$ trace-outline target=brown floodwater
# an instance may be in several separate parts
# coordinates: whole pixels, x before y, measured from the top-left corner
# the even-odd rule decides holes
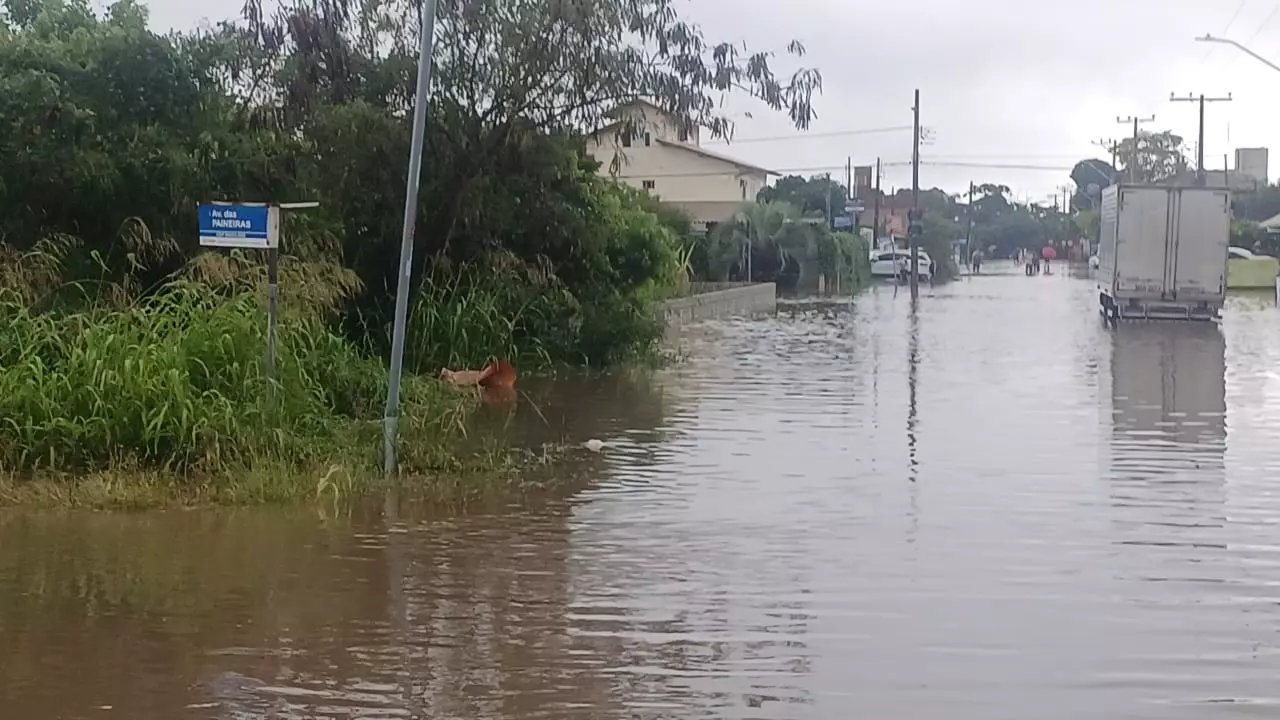
[[[27,719],[471,718],[524,719],[794,718],[1019,719],[1277,717],[1280,706],[1280,316],[1269,297],[1234,297],[1222,328],[1173,324],[1102,327],[1090,283],[1062,269],[1055,276],[990,275],[924,291],[915,313],[905,292],[880,287],[850,301],[785,303],[775,318],[694,325],[679,340],[689,360],[665,371],[526,383],[532,399],[512,411],[491,407],[486,423],[516,440],[604,440],[600,453],[583,448],[574,459],[574,492],[530,504],[448,516],[407,501],[373,499],[352,509],[239,509],[136,514],[0,513],[0,716]]]

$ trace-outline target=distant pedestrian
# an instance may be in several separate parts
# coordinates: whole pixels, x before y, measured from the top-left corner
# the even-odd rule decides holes
[[[1056,250],[1052,245],[1048,245],[1043,248],[1041,253],[1043,257],[1045,273],[1050,275],[1051,271],[1051,261],[1056,258]]]
[[[974,251],[970,258],[970,265],[973,274],[980,274],[983,257],[981,250],[980,249]]]

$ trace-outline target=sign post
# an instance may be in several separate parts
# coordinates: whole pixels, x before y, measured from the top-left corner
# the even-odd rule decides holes
[[[267,288],[267,375],[272,381],[276,378],[278,293],[278,266],[282,210],[315,208],[320,204],[316,202],[286,203],[281,204],[210,202],[197,205],[200,246],[207,247],[237,248],[265,250],[267,256],[268,269]]]

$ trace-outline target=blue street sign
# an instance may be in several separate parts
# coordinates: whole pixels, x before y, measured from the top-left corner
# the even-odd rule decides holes
[[[279,209],[265,205],[229,204],[200,204],[198,208],[199,241],[201,246],[251,248],[261,249],[276,248],[279,244]]]

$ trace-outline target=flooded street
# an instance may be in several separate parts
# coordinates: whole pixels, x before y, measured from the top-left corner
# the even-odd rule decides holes
[[[914,314],[905,290],[880,287],[848,303],[784,303],[775,318],[694,325],[681,340],[689,361],[650,377],[636,373],[532,391],[547,422],[523,410],[512,429],[537,439],[605,440],[602,452],[577,459],[589,481],[569,497],[443,519],[409,503],[371,503],[344,514],[280,508],[121,515],[0,513],[0,694],[7,718],[194,718],[875,718],[1018,719],[1276,717],[1280,709],[1280,391],[1280,314],[1269,297],[1233,297],[1222,328],[1171,324],[1102,327],[1092,283],[1063,269],[1050,277],[983,276],[924,291]]]

